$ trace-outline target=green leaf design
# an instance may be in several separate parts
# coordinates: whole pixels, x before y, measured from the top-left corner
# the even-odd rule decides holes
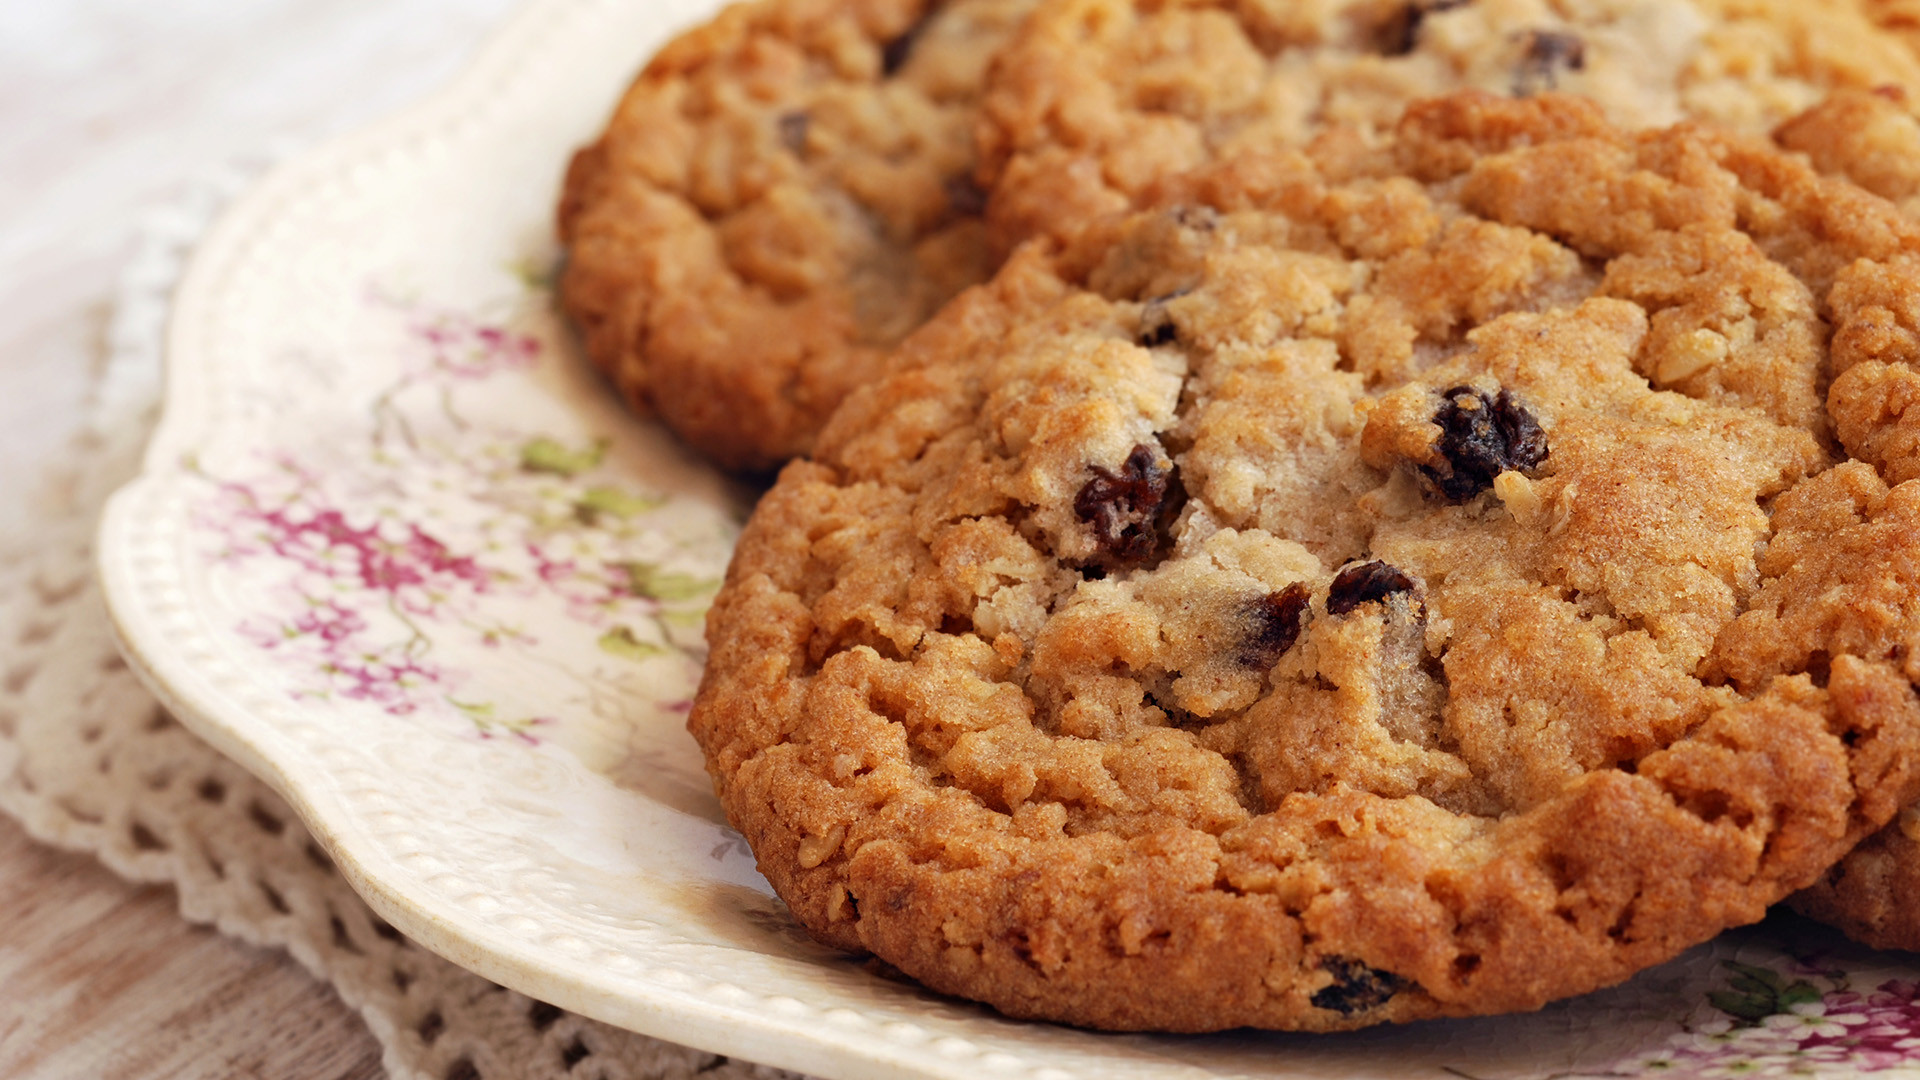
[[[557,275],[558,266],[554,261],[541,259],[531,256],[525,256],[508,262],[507,269],[528,291],[547,291],[552,289]]]
[[[1728,991],[1712,991],[1708,996],[1713,1006],[1723,1012],[1749,1023],[1757,1023],[1777,1012],[1773,998],[1733,993]]]
[[[1796,1005],[1818,1002],[1823,999],[1822,993],[1810,983],[1800,981],[1789,986],[1778,998],[1783,1010],[1789,1010]]]
[[[692,610],[664,610],[656,617],[659,623],[671,630],[691,631],[704,629],[706,613],[704,608]]]
[[[603,634],[598,640],[599,647],[610,655],[637,662],[665,655],[671,651],[668,647],[639,639],[630,627],[619,626]]]
[[[719,588],[720,582],[716,579],[667,570],[655,564],[645,563],[632,563],[627,566],[630,590],[637,595],[666,603],[680,603],[707,598]]]
[[[1771,969],[1727,960],[1724,965],[1732,974],[1730,981],[1733,990],[1712,992],[1707,996],[1715,1007],[1749,1025],[1757,1024],[1771,1016],[1787,1012],[1794,1006],[1823,1000],[1821,991],[1811,983],[1801,980],[1788,984],[1783,976]]]
[[[1727,960],[1724,965],[1739,976],[1733,981],[1737,987],[1743,983],[1756,984],[1755,992],[1777,994],[1785,988],[1784,980],[1779,974],[1769,968]]]
[[[658,508],[666,503],[666,499],[657,496],[635,495],[610,487],[594,487],[588,489],[575,503],[576,515],[588,522],[604,515],[624,520]]]
[[[597,467],[602,462],[610,441],[601,437],[583,449],[572,449],[552,438],[538,437],[523,445],[520,454],[521,468],[528,472],[549,473],[569,478]]]

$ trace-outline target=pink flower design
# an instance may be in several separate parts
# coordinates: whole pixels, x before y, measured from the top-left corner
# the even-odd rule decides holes
[[[309,696],[333,695],[376,704],[395,715],[407,715],[422,707],[421,696],[446,679],[445,670],[422,659],[427,640],[414,620],[435,615],[455,593],[482,594],[490,587],[490,579],[473,558],[456,556],[443,543],[412,523],[353,524],[343,510],[319,502],[306,471],[286,466],[278,474],[296,480],[294,492],[274,498],[252,485],[231,481],[219,485],[224,513],[209,516],[233,542],[224,554],[231,561],[270,556],[295,573],[289,589],[301,604],[292,614],[277,620],[256,618],[241,624],[241,633],[262,648],[296,655],[323,677],[323,686],[302,691]],[[380,642],[368,616],[369,606],[383,606],[410,631],[400,642]]]
[[[463,716],[480,736],[535,742],[554,717],[514,713],[469,690],[479,674],[456,665],[474,649],[529,651],[542,643],[520,624],[529,609],[561,612],[600,644],[596,657],[638,664],[683,655],[673,627],[696,634],[708,581],[624,554],[630,547],[657,556],[659,543],[643,528],[626,524],[665,505],[661,497],[628,491],[603,475],[596,480],[609,440],[570,441],[476,428],[458,416],[456,390],[537,365],[542,351],[538,338],[455,311],[424,311],[376,296],[377,303],[400,312],[408,346],[396,360],[397,379],[372,400],[368,438],[260,455],[238,475],[210,477],[213,495],[196,513],[196,523],[216,541],[210,556],[233,570],[251,606],[236,628],[242,637],[298,676],[295,697],[369,703],[393,715]]]
[[[1888,981],[1866,996],[1846,988],[1843,969],[1786,962],[1779,965],[1786,972],[1733,963],[1733,990],[1714,994],[1715,1006],[1739,1010],[1698,1024],[1674,1036],[1665,1048],[1610,1071],[1606,1075],[1629,1076],[1663,1075],[1724,1077],[1855,1074],[1914,1069],[1914,1051],[1920,1048],[1920,986],[1906,981]],[[1796,976],[1815,976],[1828,986],[1823,990],[1805,978],[1789,981]]]
[[[529,335],[483,323],[464,313],[456,311],[441,311],[415,320],[410,328],[415,337],[428,346],[426,373],[430,372],[464,380],[482,380],[507,371],[529,369],[536,363],[541,352],[538,340]]]

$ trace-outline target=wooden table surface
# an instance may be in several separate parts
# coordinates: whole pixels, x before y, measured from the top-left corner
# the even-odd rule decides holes
[[[383,1076],[379,1045],[327,985],[312,979],[284,953],[252,947],[182,922],[171,888],[131,886],[85,855],[52,851],[33,843],[13,821],[0,817],[0,1027],[0,1075],[17,1080],[237,1077],[369,1080]]]
[[[143,210],[163,204],[198,173],[278,145],[302,146],[360,126],[422,97],[449,79],[516,0],[0,0],[0,463],[0,531],[31,530],[40,473],[59,459],[102,359],[113,291]],[[0,1075],[11,1080],[258,1077],[268,1080],[357,1080],[382,1076],[378,1046],[356,1016],[284,954],[250,947],[182,921],[171,889],[129,886],[88,857],[39,848],[15,824],[0,816]]]

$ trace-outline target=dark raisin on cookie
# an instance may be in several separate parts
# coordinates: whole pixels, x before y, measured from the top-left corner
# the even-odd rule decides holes
[[[1327,604],[1327,613],[1338,616],[1350,613],[1362,604],[1385,601],[1394,594],[1417,592],[1417,585],[1406,573],[1382,561],[1374,561],[1347,567],[1336,576],[1330,588]]]
[[[978,217],[985,213],[989,194],[970,176],[949,177],[945,182],[944,186],[950,209],[956,217]]]
[[[1178,329],[1166,307],[1168,302],[1188,294],[1192,290],[1182,290],[1147,301],[1142,310],[1136,340],[1139,345],[1149,348],[1168,345],[1178,341]]]
[[[1404,4],[1386,21],[1380,33],[1381,51],[1390,56],[1405,56],[1417,47],[1422,25],[1430,15],[1466,6],[1472,0],[1414,0]]]
[[[778,128],[781,141],[788,150],[797,156],[804,156],[812,117],[807,112],[796,110],[779,116]]]
[[[1204,233],[1209,233],[1217,229],[1220,221],[1220,212],[1212,207],[1201,205],[1181,205],[1171,208],[1168,212],[1174,223],[1181,228]]]
[[[1527,36],[1527,41],[1514,82],[1513,92],[1516,97],[1528,97],[1557,88],[1561,72],[1584,70],[1586,62],[1586,43],[1581,37],[1569,33],[1553,31],[1532,31]]]
[[[1358,961],[1335,956],[1323,958],[1321,967],[1335,978],[1332,984],[1314,993],[1309,1000],[1315,1007],[1348,1016],[1376,1008],[1410,985],[1409,980],[1390,972],[1370,967]]]
[[[925,13],[902,33],[889,41],[882,49],[882,71],[885,76],[892,77],[907,63],[919,38],[924,32],[939,7],[938,3],[930,5]]]
[[[1451,468],[1445,475],[1432,468],[1422,469],[1449,501],[1464,502],[1491,488],[1496,477],[1508,470],[1524,472],[1537,467],[1548,458],[1547,436],[1534,416],[1503,388],[1495,397],[1465,385],[1444,391],[1445,403],[1437,412],[1433,421],[1443,430],[1437,448]]]
[[[1177,328],[1163,309],[1157,310],[1150,309],[1143,315],[1140,333],[1136,341],[1143,347],[1151,348],[1172,344],[1178,339]]]
[[[1163,529],[1179,506],[1180,492],[1174,468],[1161,466],[1155,447],[1140,443],[1129,454],[1118,473],[1096,465],[1089,467],[1094,476],[1077,493],[1073,506],[1079,519],[1090,524],[1103,553],[1114,565],[1133,566],[1149,562],[1162,546]]]
[[[1241,661],[1246,667],[1262,669],[1270,667],[1294,647],[1301,633],[1311,594],[1305,585],[1296,583],[1281,591],[1271,593],[1252,602],[1249,606],[1248,620],[1251,628],[1241,652]]]

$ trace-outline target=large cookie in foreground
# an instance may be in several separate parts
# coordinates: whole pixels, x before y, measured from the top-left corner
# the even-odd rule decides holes
[[[1553,89],[1598,101],[1614,122],[1633,129],[1697,119],[1759,136],[1839,89],[1920,88],[1920,62],[1898,37],[1879,28],[1855,0],[1340,0],[1276,4],[1231,0],[1054,0],[1025,25],[996,67],[983,108],[983,173],[994,190],[988,216],[1001,249],[1035,235],[1068,236],[1088,220],[1152,201],[1157,183],[1225,155],[1304,144],[1334,130],[1365,140],[1395,122],[1409,101],[1466,88],[1523,96]]]
[[[1920,484],[1887,489],[1870,464],[1833,458],[1826,428],[1824,304],[1837,276],[1890,272],[1920,248],[1920,231],[1889,205],[1762,144],[1688,128],[1627,137],[1574,98],[1513,102],[1472,95],[1416,106],[1372,173],[1285,153],[1191,177],[1178,206],[1101,225],[1055,258],[1030,248],[906,343],[915,368],[855,394],[823,434],[815,461],[791,464],[751,518],[708,624],[712,655],[690,721],[730,817],[797,918],[824,942],[875,954],[936,989],[983,1000],[1010,1014],[1116,1029],[1349,1028],[1388,1021],[1522,1009],[1625,979],[1802,888],[1920,792],[1920,708],[1905,660],[1804,605],[1920,550],[1905,516]],[[1761,551],[1812,546],[1839,506],[1878,539],[1846,560],[1760,562]],[[1746,649],[1761,612],[1803,626],[1793,648]]]
[[[763,0],[731,9],[662,49],[627,92],[602,138],[576,155],[567,177],[558,223],[570,256],[559,289],[564,307],[582,329],[588,353],[636,407],[657,413],[695,448],[729,468],[765,468],[803,451],[847,391],[879,376],[886,351],[960,290],[985,278],[994,268],[983,239],[972,130],[986,65],[1035,0]]]

